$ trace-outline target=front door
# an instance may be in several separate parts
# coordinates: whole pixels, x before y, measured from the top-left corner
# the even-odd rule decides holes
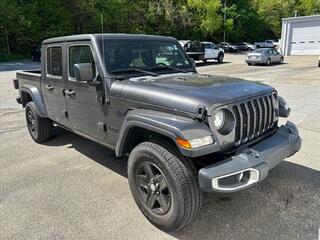
[[[64,90],[66,82],[65,72],[63,72],[63,67],[64,63],[63,50],[62,45],[50,45],[44,49],[45,56],[46,62],[45,66],[43,66],[42,71],[44,74],[42,75],[41,86],[43,96],[45,104],[49,118],[60,124],[64,126],[69,127],[69,122],[67,117],[65,96],[64,95]]]
[[[211,44],[210,43],[206,43],[204,44],[205,46],[205,59],[212,59],[213,57],[213,49]]]
[[[66,89],[66,97],[68,114],[73,130],[78,133],[90,138],[101,141],[105,141],[107,137],[106,127],[107,128],[106,120],[108,116],[108,110],[106,106],[102,104],[101,97],[101,93],[102,85],[97,87],[89,85],[87,82],[83,82],[75,80],[74,64],[81,63],[91,63],[95,64],[91,48],[89,41],[88,43],[70,43],[67,48],[67,56],[68,62],[67,66],[68,78]],[[97,76],[97,71],[95,71]]]
[[[218,58],[219,53],[219,49],[215,44],[211,43],[212,47],[212,54],[213,56],[212,57],[216,59],[217,58]]]

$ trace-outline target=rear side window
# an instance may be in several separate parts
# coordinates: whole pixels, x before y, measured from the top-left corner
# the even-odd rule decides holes
[[[80,45],[78,46],[71,46],[69,49],[69,73],[70,77],[74,78],[75,77],[74,68],[74,64],[81,63],[90,63],[94,64],[94,61],[91,49],[88,45]]]
[[[62,76],[62,48],[60,47],[51,47],[47,48],[47,74],[53,75],[56,76]]]

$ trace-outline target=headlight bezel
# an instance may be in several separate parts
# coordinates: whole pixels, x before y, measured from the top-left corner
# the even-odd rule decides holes
[[[222,108],[215,110],[213,114],[212,124],[214,128],[219,134],[223,135],[227,135],[231,133],[235,126],[235,119],[234,115],[229,109],[225,108]],[[223,124],[221,124],[221,126],[216,127],[215,120],[216,114],[219,114],[221,111],[224,117]]]

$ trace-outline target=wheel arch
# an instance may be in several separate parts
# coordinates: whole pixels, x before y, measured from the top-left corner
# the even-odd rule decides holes
[[[47,117],[47,111],[41,95],[36,87],[29,85],[23,85],[21,88],[21,93],[22,106],[25,107],[28,102],[32,101],[34,102],[41,117]]]
[[[216,150],[217,149],[201,149],[196,151],[184,149],[180,147],[176,144],[176,138],[191,139],[207,136],[212,134],[208,126],[203,123],[198,122],[192,119],[175,115],[149,110],[142,110],[133,110],[128,113],[122,125],[117,143],[115,152],[118,157],[128,153],[137,145],[143,141],[153,139],[164,140],[175,147],[177,147],[183,155],[191,157],[194,156],[207,154]]]

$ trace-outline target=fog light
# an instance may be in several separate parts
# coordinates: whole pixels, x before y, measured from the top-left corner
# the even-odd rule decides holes
[[[242,173],[238,174],[237,179],[237,181],[238,183],[242,181],[244,175],[243,171]]]

